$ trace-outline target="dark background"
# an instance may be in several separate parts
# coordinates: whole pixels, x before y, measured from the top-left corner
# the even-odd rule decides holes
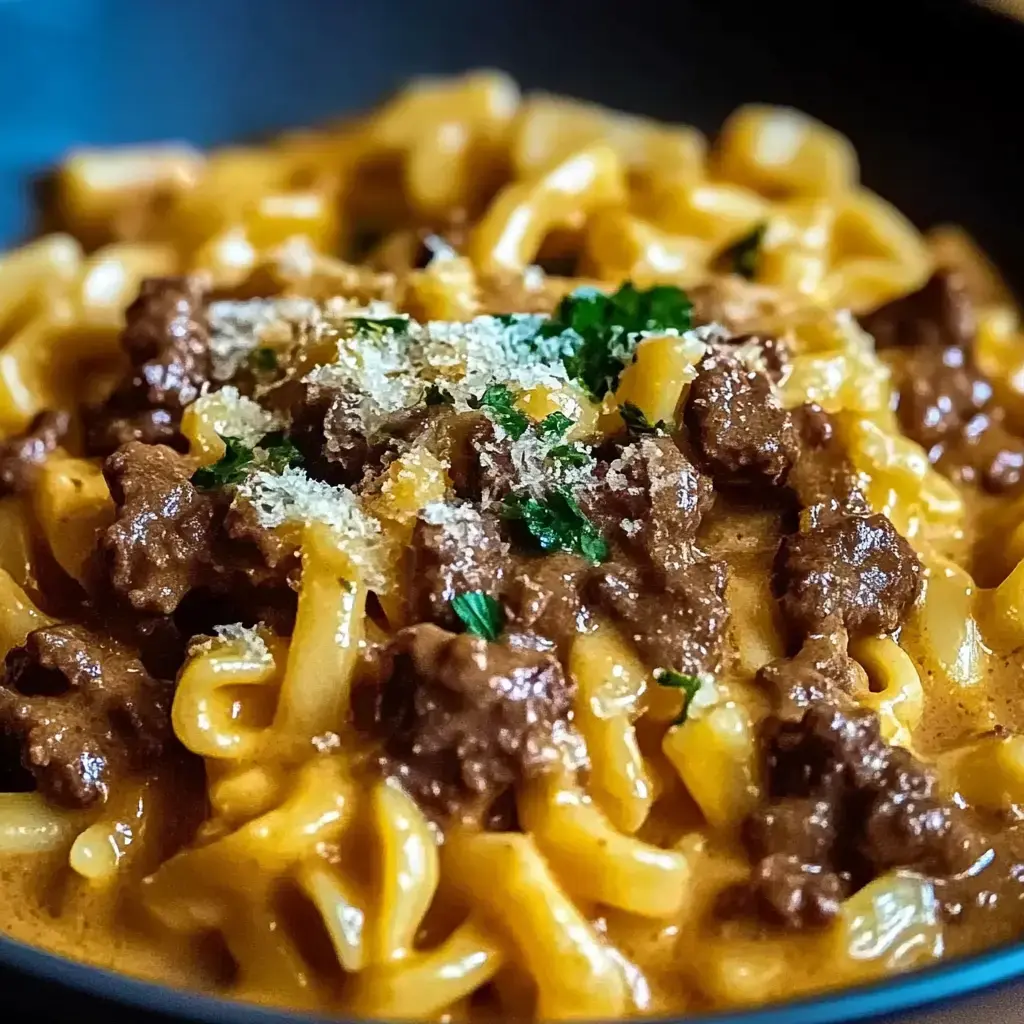
[[[1021,120],[1015,84],[1024,56],[1024,25],[963,3],[940,0],[732,2],[728,0],[554,0],[508,3],[491,0],[283,0],[0,0],[0,242],[9,243],[31,230],[24,182],[74,144],[180,137],[206,144],[320,119],[371,103],[412,74],[488,66],[507,68],[526,86],[541,86],[712,129],[740,102],[754,100],[797,104],[850,134],[862,156],[865,180],[925,225],[952,218],[975,230],[1016,280],[1024,280],[1024,261],[1017,240],[1022,162]]]
[[[545,87],[713,130],[736,105],[749,100],[794,104],[847,132],[861,153],[864,180],[925,226],[950,219],[965,223],[1019,286],[1024,285],[1024,151],[1019,80],[1024,61],[1024,26],[957,0],[660,0],[548,0],[512,3],[483,0],[0,0],[0,246],[14,243],[32,231],[28,183],[71,146],[176,137],[208,145],[318,120],[372,103],[411,75],[489,66],[507,69],[526,87]],[[0,1021],[146,1021],[135,1008],[117,1012],[57,983],[97,988],[96,975],[40,957],[0,939]],[[994,955],[970,967],[899,984],[903,1002],[942,997],[1024,968],[1024,951]],[[799,1012],[787,1009],[758,1018],[776,1024],[823,1024],[894,1008],[891,991]],[[899,1024],[1021,1021],[1020,996],[1005,995],[944,1013],[899,1015]],[[154,1004],[208,1020],[253,1021],[252,1011],[213,1010],[185,996]],[[97,983],[106,994],[154,1007],[149,992],[108,977]]]

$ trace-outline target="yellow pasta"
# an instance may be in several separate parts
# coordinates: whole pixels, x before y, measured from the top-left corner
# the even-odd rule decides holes
[[[521,271],[535,260],[548,233],[556,228],[582,228],[588,215],[603,206],[623,203],[625,196],[625,185],[621,166],[614,152],[602,143],[578,152],[546,172],[542,177],[507,187],[496,199],[473,233],[469,254],[476,265],[485,271]]]
[[[51,458],[43,468],[34,495],[35,514],[43,535],[58,564],[74,579],[81,583],[86,583],[93,551],[100,532],[112,522],[114,510],[101,470],[94,462],[81,459]]]
[[[0,894],[22,902],[3,929],[59,952],[145,976],[192,980],[220,994],[325,1015],[407,1020],[598,1019],[727,1011],[880,979],[1021,935],[1008,822],[1024,809],[1024,496],[1024,333],[1010,287],[961,228],[924,233],[861,182],[856,151],[840,132],[790,108],[746,105],[716,135],[520,88],[501,71],[417,80],[370,115],[201,154],[185,144],[80,150],[58,170],[54,231],[0,258],[0,770],[38,791],[0,793]],[[961,901],[963,922],[947,928],[938,903]],[[147,925],[121,934],[123,913]]]

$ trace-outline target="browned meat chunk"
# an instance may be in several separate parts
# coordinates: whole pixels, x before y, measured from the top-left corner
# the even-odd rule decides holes
[[[95,584],[106,597],[108,587],[136,611],[157,616],[174,614],[185,597],[206,590],[229,596],[233,610],[266,608],[269,614],[291,616],[292,600],[280,600],[300,574],[297,546],[259,523],[250,505],[230,506],[228,494],[199,491],[191,482],[194,462],[165,446],[131,442],[106,459],[104,473],[117,509],[115,520],[99,540],[99,577]],[[220,616],[211,623],[230,621]]]
[[[911,867],[940,875],[958,872],[972,863],[972,837],[953,806],[939,798],[934,773],[901,748],[892,747],[881,738],[875,713],[820,701],[807,709],[798,721],[769,720],[764,727],[765,772],[770,800],[744,823],[743,840],[755,864],[750,887],[755,904],[768,919],[792,928],[823,925],[838,912],[840,900],[881,874],[898,867]]]
[[[795,656],[774,661],[762,667],[757,677],[774,697],[779,716],[786,719],[799,718],[807,707],[816,702],[831,699],[838,693],[853,693],[861,680],[857,664],[846,652],[847,637],[841,630],[838,635],[814,636],[807,638]]]
[[[607,460],[598,462],[595,485],[580,497],[584,510],[600,528],[603,535],[623,548],[633,557],[662,572],[672,572],[691,560],[694,539],[703,517],[713,503],[712,482],[700,473],[669,437],[643,437],[629,445],[613,444]]]
[[[0,496],[13,493],[18,494],[30,492],[39,469],[49,454],[58,447],[68,431],[71,417],[65,412],[51,412],[43,411],[34,418],[26,431],[8,439],[0,445]]]
[[[429,409],[419,408],[390,416],[367,434],[358,411],[358,400],[344,392],[336,392],[326,411],[323,421],[323,458],[342,474],[342,482],[352,485],[359,483],[368,472],[378,472],[410,447],[423,432],[430,416]]]
[[[958,276],[948,271],[939,271],[918,291],[891,302],[860,318],[861,326],[873,336],[879,349],[898,348],[912,348],[924,346],[968,348],[973,342],[976,326],[973,306]]]
[[[567,722],[573,691],[554,655],[486,640],[470,635],[454,635],[428,623],[402,630],[381,654],[378,682],[356,687],[353,704],[356,726],[382,740],[381,767],[387,775],[396,779],[426,810],[440,818],[484,820],[489,808],[514,782],[542,771],[560,756],[560,747],[568,733]]]
[[[13,649],[7,656],[0,692],[0,730],[18,739],[24,766],[35,776],[40,790],[48,798],[67,806],[84,807],[105,796],[113,779],[123,772],[147,768],[173,741],[170,725],[171,686],[150,676],[133,652],[111,639],[75,625],[53,625],[32,631],[23,646]]]
[[[789,475],[787,483],[804,512],[807,528],[822,525],[844,515],[866,515],[870,510],[859,488],[856,474],[836,434],[831,417],[816,404],[807,404],[793,411],[793,419],[799,435],[800,455]]]
[[[210,378],[209,336],[206,322],[204,289],[195,278],[152,278],[144,281],[139,295],[126,312],[126,325],[121,342],[132,369],[103,407],[86,411],[87,447],[91,454],[107,454],[126,442],[163,443],[182,450],[185,444],[178,431],[182,410],[198,397],[202,387]]]
[[[661,581],[620,566],[610,565],[594,576],[591,588],[594,602],[611,614],[648,664],[693,675],[703,672],[714,672],[719,666],[728,613],[725,596],[726,568],[724,562],[698,560]]]
[[[895,631],[918,596],[923,571],[916,555],[885,516],[877,514],[864,517],[850,516],[787,538],[781,547],[778,579],[783,613],[793,629],[803,635],[824,632],[841,625],[854,637]]]
[[[750,897],[754,910],[773,924],[780,924],[788,929],[815,928],[825,926],[838,914],[841,902],[847,894],[847,887],[839,874],[815,863],[802,861],[799,857],[782,854],[770,854],[757,861],[752,872]]]
[[[747,368],[736,354],[721,348],[704,357],[698,368],[698,376],[691,385],[683,417],[700,455],[717,484],[747,486],[761,484],[778,485],[785,479],[797,455],[797,435],[790,417],[773,394],[768,377],[763,373]]]
[[[512,491],[517,481],[516,469],[510,453],[510,444],[507,440],[499,441],[492,421],[481,412],[453,413],[442,408],[435,413],[426,442],[431,451],[449,465],[449,473],[455,493],[460,498],[490,507],[499,502]]]
[[[104,473],[117,509],[117,518],[100,539],[100,551],[107,564],[114,589],[137,610],[166,614],[172,613],[188,591],[209,581],[214,560],[213,549],[218,516],[213,496],[197,491],[190,481],[194,463],[164,446],[132,442],[111,455],[105,463]]]
[[[452,610],[451,601],[457,594],[469,591],[481,591],[498,601],[505,581],[508,559],[508,545],[502,541],[497,522],[491,517],[478,515],[470,506],[463,506],[451,512],[449,522],[433,524],[421,518],[417,522],[409,549],[408,566],[409,622],[431,621],[450,629],[460,629],[460,621]]]
[[[931,463],[954,480],[976,484],[996,493],[1016,487],[1024,474],[1024,441],[1006,428],[1004,409],[995,401],[991,383],[978,366],[973,351],[975,324],[974,309],[958,274],[940,270],[920,291],[892,302],[861,319],[892,366],[899,397],[897,411],[902,429],[927,450]]]
[[[582,593],[591,568],[588,562],[578,556],[562,552],[538,556],[519,556],[516,562],[514,574],[505,594],[505,602],[511,611],[510,629],[543,637],[555,643],[561,652],[566,653],[577,633],[587,625],[589,613],[583,602]]]
[[[695,321],[699,324],[717,323],[722,325],[734,334],[744,334],[762,329],[766,321],[774,319],[779,309],[778,293],[776,289],[753,283],[737,275],[727,274],[718,276],[706,283],[688,290],[687,294],[693,303]]]

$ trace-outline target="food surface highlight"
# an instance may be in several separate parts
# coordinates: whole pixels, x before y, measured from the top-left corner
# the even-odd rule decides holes
[[[205,154],[174,145],[72,153],[58,173],[52,233],[0,258],[0,883],[9,936],[136,976],[290,1008],[377,1019],[609,1019],[751,1006],[880,979],[1024,934],[1024,335],[1008,289],[958,228],[923,234],[860,182],[855,151],[837,132],[791,109],[749,106],[733,114],[716,137],[518,88],[501,73],[481,72],[415,83],[368,117]]]

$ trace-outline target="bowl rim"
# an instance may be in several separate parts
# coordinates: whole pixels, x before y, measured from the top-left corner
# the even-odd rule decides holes
[[[943,1003],[954,1005],[970,996],[995,993],[1024,978],[1024,943],[1019,941],[887,979],[749,1010],[730,1010],[692,1017],[651,1017],[645,1019],[684,1024],[848,1024]],[[331,1024],[355,1018],[334,1017],[237,1000],[149,981],[68,958],[0,934],[0,966],[73,992],[118,1004],[124,1008],[176,1018],[186,1024]]]

